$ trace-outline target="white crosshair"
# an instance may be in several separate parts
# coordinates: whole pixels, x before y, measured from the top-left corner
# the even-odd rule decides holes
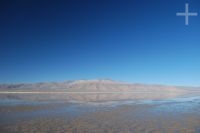
[[[189,16],[196,16],[199,14],[195,13],[189,13],[189,6],[187,2],[185,5],[185,13],[178,13],[175,15],[180,16],[185,16],[185,25],[189,25]]]

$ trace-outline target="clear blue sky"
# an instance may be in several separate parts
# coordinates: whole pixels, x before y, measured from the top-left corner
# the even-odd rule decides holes
[[[46,0],[1,0],[0,5],[0,83],[17,82],[63,81],[67,80],[84,79],[97,79],[108,78],[130,82],[151,83],[175,85],[185,85],[200,86],[200,0],[118,0]],[[185,11],[185,3],[189,3],[189,11],[199,13],[199,17],[190,17],[189,26],[185,26],[185,17],[176,17],[176,13]]]

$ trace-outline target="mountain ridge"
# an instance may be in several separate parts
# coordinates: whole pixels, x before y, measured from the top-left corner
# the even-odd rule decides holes
[[[197,90],[200,88],[196,87],[191,87],[171,86],[167,85],[151,84],[133,83],[129,83],[107,79],[95,79],[91,80],[70,80],[62,82],[47,82],[29,83],[9,84],[0,84],[0,91],[5,90],[42,90],[49,90],[76,91],[181,91],[189,89]]]

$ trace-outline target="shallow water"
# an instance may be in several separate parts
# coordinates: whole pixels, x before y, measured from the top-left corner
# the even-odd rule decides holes
[[[71,102],[60,100],[62,101],[31,101],[11,99],[4,99],[0,100],[0,131],[7,132],[12,132],[12,129],[16,128],[16,132],[25,132],[33,130],[37,132],[48,132],[48,128],[53,128],[56,132],[60,132],[64,130],[68,130],[72,132],[90,131],[92,127],[101,132],[108,130],[112,127],[114,132],[121,132],[119,131],[127,132],[131,131],[138,132],[170,132],[174,133],[177,132],[199,132],[200,118],[200,96],[196,95],[185,95],[185,96],[160,100],[123,100],[115,101],[93,102]],[[41,124],[45,124],[46,130],[39,128]],[[176,127],[171,128],[172,124],[176,124]],[[77,130],[81,127],[80,126],[85,128],[81,130]],[[55,126],[55,127],[51,125],[53,122]],[[184,130],[184,127],[187,127],[187,130]],[[100,130],[101,127],[105,130]],[[107,122],[107,125],[104,123]]]

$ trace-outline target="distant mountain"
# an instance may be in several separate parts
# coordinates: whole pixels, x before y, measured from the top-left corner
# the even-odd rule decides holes
[[[166,92],[172,92],[177,91],[175,92],[184,91],[188,89],[191,89],[191,87],[183,87],[171,86],[157,85],[137,84],[130,84],[122,82],[110,80],[74,80],[76,81],[57,82],[46,82],[27,84],[0,84],[0,91],[20,91],[18,90],[25,91],[78,91],[83,92],[87,91],[94,92],[99,92],[122,91],[142,91],[149,92],[147,91],[161,92],[159,91]],[[192,88],[192,90],[198,90],[198,88]]]
[[[90,102],[100,102],[107,101],[130,100],[137,100],[148,99],[152,100],[161,99],[172,98],[184,95],[189,94],[194,91],[196,92],[200,92],[200,88],[188,87],[169,86],[161,85],[134,84],[130,84],[122,82],[110,80],[75,80],[77,81],[55,82],[47,82],[27,84],[0,84],[0,94],[0,99],[4,98],[8,99],[12,99],[35,100],[63,100],[67,101]],[[22,92],[24,94],[12,93],[1,93],[2,92]],[[30,92],[31,94],[26,94],[23,92]],[[32,93],[33,92],[41,92],[39,93]]]

